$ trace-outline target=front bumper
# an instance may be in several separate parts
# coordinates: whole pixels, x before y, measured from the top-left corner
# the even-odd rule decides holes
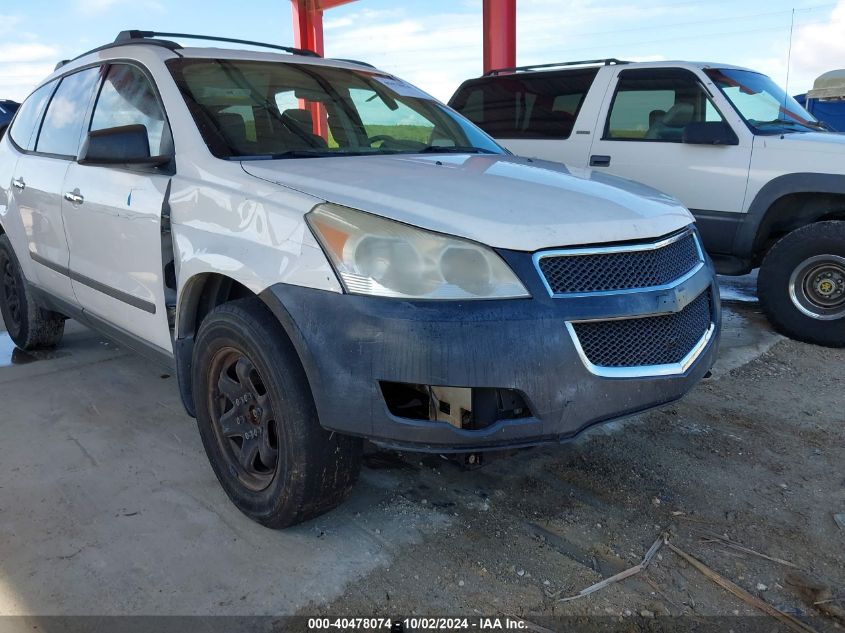
[[[720,307],[712,264],[708,261],[700,270],[667,292],[663,290],[564,298],[549,297],[526,254],[500,251],[533,296],[527,299],[463,301],[409,301],[341,294],[281,284],[270,287],[261,295],[286,329],[300,355],[312,389],[321,425],[326,429],[367,438],[382,445],[409,450],[436,452],[465,452],[517,447],[568,440],[597,423],[622,417],[679,399],[708,372],[716,358],[720,331]],[[677,374],[640,377],[604,377],[589,371],[566,324],[573,321],[641,316],[680,308],[668,304],[683,297],[697,297],[711,289],[713,329],[696,357]],[[531,417],[502,420],[479,430],[461,429],[443,422],[398,417],[389,411],[378,381],[464,387],[510,389],[520,393],[531,411]]]

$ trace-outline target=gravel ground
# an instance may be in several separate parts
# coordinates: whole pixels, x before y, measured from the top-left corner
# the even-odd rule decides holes
[[[715,616],[760,616],[760,612],[719,587],[664,545],[646,571],[575,601],[558,600],[639,563],[653,542],[668,529],[671,543],[752,594],[787,613],[809,620],[820,630],[845,625],[845,529],[832,518],[845,509],[845,350],[826,349],[783,339],[756,360],[705,380],[683,401],[567,445],[530,450],[470,470],[442,458],[371,451],[363,483],[390,490],[382,505],[403,517],[409,529],[425,529],[423,540],[394,549],[386,538],[382,546],[393,550],[390,566],[377,568],[329,604],[310,604],[302,613],[371,615],[512,614],[545,624],[563,616],[601,616],[638,627],[655,616],[681,615],[706,620]],[[733,312],[764,328],[753,304],[737,304]],[[776,562],[739,548],[782,560]],[[775,620],[754,619],[771,627]]]

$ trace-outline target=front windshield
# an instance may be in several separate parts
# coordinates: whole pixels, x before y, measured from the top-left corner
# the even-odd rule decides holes
[[[818,121],[766,75],[750,71],[731,69],[708,69],[704,72],[716,84],[755,133],[764,134],[778,134],[786,132],[803,132],[824,129]]]
[[[307,64],[215,59],[179,59],[169,61],[168,65],[210,150],[217,157],[237,160],[409,153],[439,153],[464,152],[501,154],[506,152],[480,129],[421,91],[402,81],[378,71],[354,70]]]

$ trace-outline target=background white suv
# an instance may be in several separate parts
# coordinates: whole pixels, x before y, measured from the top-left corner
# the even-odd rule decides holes
[[[0,308],[10,336],[23,349],[57,344],[67,317],[74,317],[127,345],[174,365],[185,407],[196,419],[209,460],[226,493],[245,514],[266,525],[279,528],[314,516],[338,504],[358,477],[362,439],[409,450],[468,452],[568,440],[590,425],[678,399],[708,372],[717,351],[720,319],[715,277],[687,211],[663,193],[607,176],[569,172],[564,166],[512,157],[477,127],[411,85],[366,65],[323,59],[291,49],[285,54],[184,47],[146,32],[126,32],[115,42],[61,65],[23,104],[0,145]]]
[[[517,154],[558,161],[574,167],[588,167],[638,181],[673,195],[693,212],[706,247],[721,274],[744,274],[759,266],[758,295],[770,320],[781,332],[801,340],[829,346],[845,346],[845,135],[829,132],[769,78],[752,70],[721,64],[674,62],[626,63],[614,59],[504,69],[463,83],[449,104]]]

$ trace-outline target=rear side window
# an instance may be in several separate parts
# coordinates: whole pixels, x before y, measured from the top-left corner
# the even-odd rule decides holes
[[[560,73],[540,73],[529,75],[517,74],[485,78],[465,84],[452,99],[451,106],[493,136],[500,138],[563,139],[570,137],[580,109],[599,69],[585,69]]]
[[[684,128],[691,123],[718,122],[724,120],[693,73],[684,70],[672,69],[639,69],[621,72],[606,129],[605,138],[620,140],[639,140],[673,142],[682,142]]]
[[[150,150],[152,156],[170,153],[169,134],[166,130],[165,115],[151,83],[139,68],[125,64],[115,64],[110,67],[100,92],[92,117],[91,131],[135,124],[144,125],[147,131]]]
[[[90,68],[64,77],[49,103],[36,145],[36,152],[76,157],[80,144],[85,118],[100,75],[100,68]]]
[[[11,138],[17,146],[28,151],[33,150],[37,133],[44,111],[57,82],[53,81],[39,88],[30,95],[21,106],[9,132]]]

